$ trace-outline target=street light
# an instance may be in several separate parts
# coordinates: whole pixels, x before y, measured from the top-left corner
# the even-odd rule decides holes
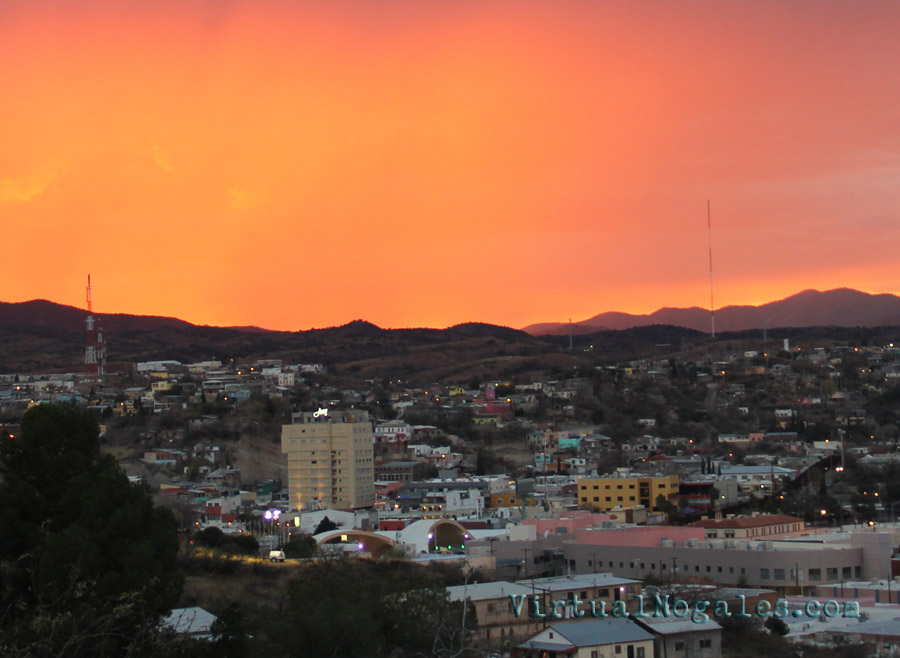
[[[277,509],[266,510],[263,515],[264,520],[269,523],[274,522],[280,527],[279,521],[281,514],[281,510],[276,508]],[[273,536],[272,527],[271,525],[268,525],[267,532],[268,535]]]

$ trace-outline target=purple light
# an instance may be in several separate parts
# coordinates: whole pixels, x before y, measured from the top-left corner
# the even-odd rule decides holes
[[[273,514],[271,510],[266,510],[263,515],[264,519],[268,521],[272,520],[273,516]]]
[[[363,551],[365,547],[363,543],[361,542],[360,541],[357,545],[357,551]]]
[[[427,538],[429,541],[433,539],[434,538],[434,534],[432,533],[428,533]]]

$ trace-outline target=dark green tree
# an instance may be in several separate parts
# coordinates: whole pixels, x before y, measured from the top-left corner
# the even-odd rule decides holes
[[[317,548],[316,542],[311,535],[307,535],[300,537],[296,537],[292,539],[283,546],[285,556],[292,559],[303,558],[309,558],[315,556]]]
[[[667,499],[664,495],[660,494],[655,501],[657,510],[666,514],[669,523],[675,523],[681,518],[681,510],[679,506]]]
[[[327,517],[326,515],[320,522],[314,530],[313,535],[317,535],[321,533],[330,531],[338,529],[338,525]]]
[[[213,549],[220,547],[225,539],[224,533],[218,527],[207,527],[195,533],[192,540],[195,545]]]
[[[378,564],[354,560],[339,560],[313,565],[289,585],[289,605],[278,614],[267,617],[265,633],[269,639],[268,650],[271,654],[288,657],[329,656],[336,658],[408,658],[424,656],[439,658],[458,656],[477,620],[472,609],[467,610],[464,631],[462,603],[449,601],[444,584],[422,568],[402,562]]]
[[[212,625],[211,630],[213,639],[206,648],[208,658],[243,658],[250,655],[248,651],[248,636],[243,612],[237,603],[231,602]]]
[[[782,619],[772,616],[767,618],[763,626],[771,633],[778,636],[783,637],[789,633],[789,629],[786,623]]]
[[[180,596],[182,580],[175,563],[178,547],[175,523],[170,513],[155,506],[146,487],[132,485],[112,456],[101,456],[97,423],[92,413],[72,407],[41,405],[28,410],[22,419],[22,430],[16,438],[0,437],[0,640],[0,655],[116,656],[149,651],[158,637],[156,629],[159,616],[171,609]]]
[[[222,532],[219,528],[212,526],[203,529],[193,535],[193,541],[195,545],[205,547],[217,552],[232,555],[256,555],[259,551],[258,541],[254,536],[241,534],[233,535],[228,535]]]

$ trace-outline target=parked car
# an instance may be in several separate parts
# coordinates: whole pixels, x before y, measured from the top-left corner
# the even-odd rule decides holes
[[[285,562],[285,554],[283,550],[271,550],[269,553],[269,558],[270,562]]]

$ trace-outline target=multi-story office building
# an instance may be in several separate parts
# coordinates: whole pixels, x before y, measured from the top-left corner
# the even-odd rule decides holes
[[[657,499],[661,494],[666,501],[677,501],[679,489],[679,479],[677,475],[656,475],[652,476],[633,473],[618,473],[597,478],[581,478],[578,482],[578,503],[581,508],[607,512],[617,507],[632,507],[640,505],[658,512]]]
[[[315,412],[302,412],[293,414],[291,424],[282,426],[282,452],[288,456],[288,483],[291,505],[301,510],[328,508],[350,509],[372,506],[374,502],[373,431],[367,412],[356,410],[335,411],[330,409],[321,409]]]

